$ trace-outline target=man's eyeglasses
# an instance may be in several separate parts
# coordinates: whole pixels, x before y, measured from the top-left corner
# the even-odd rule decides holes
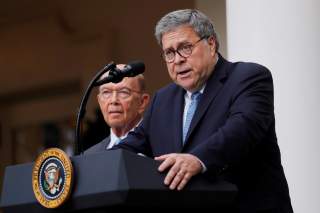
[[[104,89],[99,92],[99,96],[104,100],[106,100],[110,99],[113,95],[114,91],[119,99],[126,99],[130,97],[134,92],[140,94],[141,92],[142,91],[137,91],[132,89],[126,88],[125,88],[118,90],[114,90]]]
[[[209,37],[205,36],[203,37],[202,37],[197,41],[193,44],[188,43],[184,44],[183,44],[176,49],[177,50],[171,49],[165,50],[162,54],[165,61],[169,63],[173,62],[174,61],[176,52],[182,57],[186,58],[190,56],[191,55],[193,50],[197,43],[198,43],[204,39],[206,39]]]

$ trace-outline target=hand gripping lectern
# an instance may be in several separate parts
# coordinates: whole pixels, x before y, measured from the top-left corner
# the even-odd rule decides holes
[[[160,164],[152,159],[134,154],[124,150],[112,150],[89,155],[79,155],[70,158],[74,169],[74,180],[72,193],[70,197],[62,206],[55,209],[47,209],[38,203],[33,192],[32,185],[32,175],[33,163],[22,164],[13,166],[6,167],[1,200],[1,208],[5,212],[107,212],[112,209],[121,211],[125,208],[136,209],[141,210],[149,208],[165,209],[168,208],[202,208],[227,209],[233,204],[237,191],[236,186],[224,181],[219,181],[211,182],[200,175],[192,178],[183,191],[171,191],[163,183],[165,175],[158,172],[157,169]]]

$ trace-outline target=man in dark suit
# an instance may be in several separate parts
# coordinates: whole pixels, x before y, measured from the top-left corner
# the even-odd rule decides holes
[[[99,92],[97,96],[98,102],[105,121],[110,127],[110,136],[106,138],[99,143],[91,147],[84,152],[86,154],[95,153],[100,151],[104,151],[111,148],[115,145],[120,142],[120,140],[126,137],[129,131],[133,130],[141,121],[143,113],[149,102],[150,97],[148,93],[146,93],[145,82],[144,76],[141,74],[137,76],[129,78],[124,78],[121,82],[117,83],[110,83],[104,84],[99,87]],[[120,64],[116,67],[121,69],[125,66]],[[101,77],[104,78],[109,74],[107,73]]]
[[[171,189],[181,190],[193,176],[203,172],[205,176],[223,178],[237,185],[239,190],[235,205],[235,212],[293,212],[287,183],[281,163],[280,154],[275,131],[275,125],[273,95],[273,83],[271,74],[268,69],[258,64],[241,62],[233,63],[226,60],[218,53],[219,43],[211,21],[202,12],[187,9],[172,12],[164,16],[157,24],[155,31],[155,35],[163,52],[163,56],[170,76],[174,82],[156,92],[146,112],[142,123],[121,142],[117,147],[145,154],[162,162],[158,169],[161,172],[167,172],[164,182]]]

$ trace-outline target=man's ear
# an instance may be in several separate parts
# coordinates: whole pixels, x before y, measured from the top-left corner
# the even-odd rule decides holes
[[[207,40],[208,43],[210,47],[210,51],[214,54],[216,51],[216,41],[214,37],[212,36],[210,36]]]
[[[149,103],[150,99],[150,95],[146,93],[143,93],[141,99],[140,99],[141,101],[139,109],[139,113],[142,114],[143,114]]]

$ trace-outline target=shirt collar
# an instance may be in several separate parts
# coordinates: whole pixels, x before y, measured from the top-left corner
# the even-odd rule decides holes
[[[186,94],[189,99],[191,99],[191,96],[194,92],[193,93],[187,90],[186,89]],[[206,85],[205,83],[199,91],[201,95],[202,93],[203,95],[204,90],[206,86]]]
[[[127,137],[127,136],[130,131],[134,131],[134,129],[142,122],[142,118],[136,125],[135,127],[134,127],[125,134],[119,137],[115,135],[111,127],[110,130],[110,140],[112,141],[116,141],[121,140]]]

